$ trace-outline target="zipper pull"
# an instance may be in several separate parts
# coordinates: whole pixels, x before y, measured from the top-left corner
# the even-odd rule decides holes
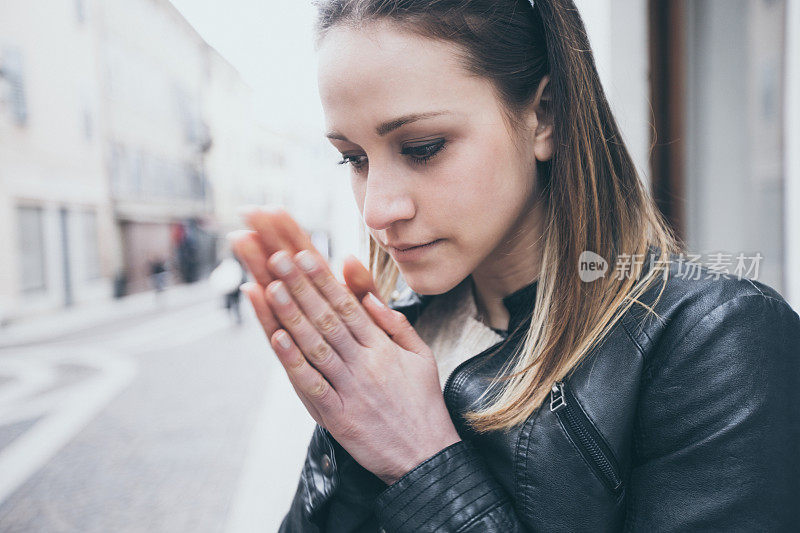
[[[553,384],[550,396],[550,410],[555,411],[562,407],[566,405],[563,389],[564,385],[563,381],[559,381]]]

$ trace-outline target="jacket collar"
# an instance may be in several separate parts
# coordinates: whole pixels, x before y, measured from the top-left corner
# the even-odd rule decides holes
[[[531,317],[535,304],[538,281],[537,280],[503,297],[503,303],[509,313],[508,333],[514,331]],[[426,304],[435,296],[418,293],[407,287],[400,297],[390,302],[390,307],[404,313],[413,324]]]

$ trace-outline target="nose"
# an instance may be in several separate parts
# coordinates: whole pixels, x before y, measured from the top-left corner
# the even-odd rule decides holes
[[[389,171],[377,169],[374,165],[369,170],[369,174],[366,185],[363,208],[364,223],[373,230],[383,230],[400,220],[411,220],[415,214],[415,206],[406,181],[403,177]]]

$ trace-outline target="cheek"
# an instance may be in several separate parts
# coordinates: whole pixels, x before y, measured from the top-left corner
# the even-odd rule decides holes
[[[471,213],[471,220],[484,218],[475,214],[491,212],[498,209],[505,210],[512,204],[520,200],[520,188],[519,170],[516,166],[514,156],[510,154],[507,146],[499,142],[492,142],[490,137],[462,146],[454,156],[441,183],[443,196],[441,205],[449,205],[462,214]]]
[[[365,196],[366,188],[366,184],[364,180],[359,177],[355,175],[351,175],[351,189],[360,214],[363,216],[363,211]]]

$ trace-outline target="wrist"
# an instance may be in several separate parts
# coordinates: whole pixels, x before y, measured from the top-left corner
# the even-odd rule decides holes
[[[382,481],[388,485],[392,485],[409,472],[436,455],[445,449],[462,440],[455,429],[456,428],[452,428],[452,432],[449,432],[428,446],[416,448],[416,453],[408,459],[391,473],[378,476]]]

